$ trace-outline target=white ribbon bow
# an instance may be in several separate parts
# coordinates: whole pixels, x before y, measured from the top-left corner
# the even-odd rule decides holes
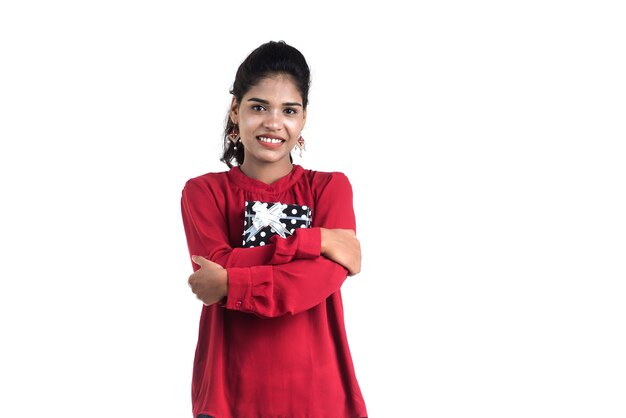
[[[283,225],[280,219],[286,216],[283,211],[288,205],[277,202],[268,209],[268,203],[256,202],[252,207],[252,210],[256,213],[252,218],[252,225],[243,234],[249,234],[245,242],[248,242],[264,228],[270,226],[272,231],[284,238],[286,238],[286,234],[292,234]]]

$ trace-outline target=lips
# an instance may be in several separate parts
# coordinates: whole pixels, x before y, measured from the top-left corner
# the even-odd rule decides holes
[[[259,143],[263,146],[267,148],[276,148],[281,146],[285,141],[284,139],[272,136],[257,136],[256,138]]]
[[[266,136],[258,136],[257,139],[258,140],[265,143],[278,144],[285,142],[285,140],[281,138]]]

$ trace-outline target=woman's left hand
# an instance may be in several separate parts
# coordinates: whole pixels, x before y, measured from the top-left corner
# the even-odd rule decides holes
[[[334,229],[320,228],[321,234],[321,254],[346,268],[351,276],[358,274],[361,268],[361,252],[360,243],[355,234],[355,231],[348,229]]]
[[[215,263],[201,256],[193,255],[191,260],[201,267],[189,276],[188,283],[193,293],[207,306],[215,303],[227,296],[228,288],[227,270]]]

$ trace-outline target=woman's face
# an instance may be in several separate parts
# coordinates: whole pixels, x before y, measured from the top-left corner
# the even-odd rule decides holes
[[[243,96],[241,103],[237,103],[233,97],[230,115],[233,122],[238,125],[240,136],[244,149],[244,166],[263,166],[269,163],[291,165],[289,155],[296,143],[305,124],[306,114],[301,95],[289,75],[279,74],[262,79]]]

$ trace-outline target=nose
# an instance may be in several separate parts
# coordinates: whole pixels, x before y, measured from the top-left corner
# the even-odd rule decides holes
[[[275,109],[266,113],[266,116],[263,124],[266,129],[271,130],[279,130],[282,126],[282,113],[277,109]]]

